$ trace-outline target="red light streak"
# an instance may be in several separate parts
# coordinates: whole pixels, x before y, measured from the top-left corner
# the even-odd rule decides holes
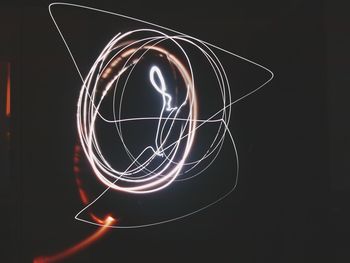
[[[88,202],[88,198],[84,190],[80,189],[79,190],[79,194],[83,204],[85,205],[88,204],[89,200]]]
[[[65,259],[85,249],[95,242],[100,238],[108,231],[110,226],[114,224],[117,221],[111,216],[107,216],[105,220],[102,221],[104,225],[91,235],[85,239],[63,251],[51,256],[41,256],[34,259],[33,263],[51,263],[60,262]]]
[[[8,63],[7,66],[7,74],[6,91],[6,117],[10,117],[11,115],[11,79],[10,72],[11,68],[10,67],[10,63]]]
[[[105,235],[112,225],[117,224],[117,219],[108,214],[105,219],[101,219],[90,211],[89,215],[91,219],[102,226],[95,232],[83,240],[62,251],[50,256],[41,256],[34,258],[33,263],[52,263],[61,262],[64,260],[85,249],[101,238]],[[76,178],[76,182],[80,198],[83,204],[86,205],[89,203],[88,195],[84,189],[83,190],[82,181],[79,176],[80,172],[79,164],[80,162],[80,155],[81,149],[79,145],[75,145],[74,149],[73,166],[73,171]]]

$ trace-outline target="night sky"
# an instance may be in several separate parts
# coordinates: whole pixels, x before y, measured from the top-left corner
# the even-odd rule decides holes
[[[275,73],[275,78],[260,91],[233,106],[231,124],[240,156],[240,179],[236,190],[222,202],[194,216],[164,225],[140,229],[113,230],[92,246],[66,261],[78,263],[113,262],[236,262],[240,263],[265,262],[301,263],[322,262],[346,263],[350,260],[350,228],[348,224],[350,218],[349,141],[350,126],[348,121],[349,75],[347,71],[349,64],[350,25],[345,8],[330,1],[202,1],[199,5],[188,1],[150,1],[137,2],[129,1],[79,1],[74,2],[124,14],[158,24],[202,39],[264,65]],[[82,207],[77,190],[73,170],[73,151],[77,138],[75,119],[76,105],[81,82],[67,51],[47,11],[48,1],[29,1],[0,1],[0,46],[1,78],[3,78],[6,63],[10,61],[12,68],[12,115],[9,123],[11,132],[10,151],[6,147],[5,125],[1,126],[2,166],[11,167],[2,176],[0,191],[1,219],[0,235],[1,239],[0,262],[32,262],[33,257],[55,253],[84,238],[97,228],[74,220],[74,216]],[[114,27],[97,17],[86,25],[76,16],[69,12],[59,14],[64,21],[68,36],[85,41],[77,41],[74,50],[85,74],[97,55],[89,51],[102,48],[112,35],[95,36],[97,31],[112,32]],[[252,83],[262,77],[243,70],[236,75],[238,80],[251,79]],[[232,152],[224,149],[220,159],[229,166],[233,158]],[[1,97],[0,121],[5,122],[3,102]],[[230,168],[222,166],[216,173],[224,172]],[[4,81],[0,80],[2,97]],[[206,199],[206,191],[200,193]]]

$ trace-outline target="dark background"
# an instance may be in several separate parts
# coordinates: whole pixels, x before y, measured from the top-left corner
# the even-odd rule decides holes
[[[201,214],[173,223],[145,229],[112,231],[98,243],[73,258],[68,262],[158,262],[170,261],[197,262],[350,262],[349,218],[350,183],[349,174],[349,90],[349,28],[346,7],[332,1],[290,1],[221,1],[194,3],[187,1],[160,2],[148,1],[137,3],[130,1],[81,1],[80,3],[128,15],[156,23],[205,40],[262,64],[275,72],[275,78],[262,90],[233,107],[238,127],[235,132],[241,159],[241,174],[238,188],[229,198]],[[50,254],[65,248],[94,231],[94,227],[73,220],[77,208],[81,207],[72,173],[72,151],[75,141],[74,113],[78,90],[70,87],[79,80],[69,56],[48,14],[46,1],[1,1],[0,6],[0,61],[13,64],[13,84],[10,161],[1,162],[10,164],[10,174],[1,174],[1,244],[0,262],[31,262],[36,255]]]

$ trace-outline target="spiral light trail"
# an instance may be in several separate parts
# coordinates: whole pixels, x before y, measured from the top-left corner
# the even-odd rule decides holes
[[[231,106],[258,91],[273,79],[274,75],[272,71],[257,63],[226,50],[201,40],[161,26],[131,17],[95,8],[69,3],[57,2],[49,5],[49,13],[71,57],[83,84],[80,91],[77,107],[77,129],[82,149],[95,175],[107,188],[91,201],[82,185],[77,164],[80,162],[80,147],[75,148],[75,172],[80,197],[85,207],[75,216],[76,220],[99,226],[100,229],[84,240],[54,255],[34,258],[34,262],[58,262],[70,257],[90,245],[106,233],[108,228],[134,228],[152,226],[174,221],[194,214],[216,204],[232,193],[238,183],[239,159],[234,139],[228,128],[231,116]],[[233,164],[235,171],[233,183],[230,190],[210,203],[188,213],[172,218],[151,223],[125,226],[119,225],[119,221],[108,212],[103,220],[90,211],[90,207],[111,189],[132,194],[146,194],[162,190],[176,181],[185,181],[190,180],[204,172],[217,158],[223,146],[227,135],[234,151]],[[116,34],[102,50],[85,78],[83,76],[65,38],[52,13],[53,6],[66,6],[83,9],[142,23],[145,27]],[[155,62],[148,65],[147,72],[148,79],[140,89],[150,88],[157,92],[161,107],[158,115],[130,117],[122,116],[124,101],[124,95],[127,91],[135,69],[148,58],[151,55],[166,58],[168,66],[180,80],[181,86],[174,90],[173,83],[164,76],[170,70]],[[269,78],[253,90],[232,101],[229,80],[225,70],[215,51],[219,51],[256,66],[270,74]],[[211,74],[215,76],[217,89],[221,97],[221,108],[205,119],[198,119],[200,111],[197,95],[202,86],[196,86],[197,73],[193,70],[191,52],[187,51],[188,46],[197,49],[211,69]],[[148,121],[157,123],[154,137],[145,148],[135,153],[125,140],[122,125]],[[100,141],[98,125],[101,122],[114,125],[115,133],[128,159],[128,167],[117,167],[119,163],[111,162]],[[191,154],[196,145],[196,133],[207,124],[216,125],[216,134],[209,140],[208,149],[194,159]],[[113,117],[105,116],[102,109],[112,95],[113,101]],[[88,212],[90,220],[79,217],[84,211]],[[177,96],[178,89],[186,95],[181,98]]]
[[[180,173],[190,152],[195,137],[197,120],[197,105],[193,75],[177,58],[158,45],[166,41],[171,41],[175,43],[182,49],[178,42],[179,37],[173,38],[153,29],[140,29],[121,34],[117,34],[103,50],[93,65],[81,89],[78,103],[77,120],[79,136],[84,150],[94,172],[100,181],[110,188],[121,191],[137,194],[154,192],[164,188],[172,183]],[[127,87],[127,81],[138,63],[150,50],[158,52],[167,57],[169,61],[180,73],[185,84],[186,94],[185,100],[179,105],[172,107],[172,97],[168,92],[161,68],[153,64],[149,71],[150,82],[155,90],[161,95],[163,103],[159,117],[154,117],[159,119],[156,133],[155,146],[150,145],[141,151],[136,158],[132,156],[129,167],[123,171],[113,167],[107,160],[97,139],[95,125],[96,119],[100,118],[106,122],[118,124],[127,121],[117,116],[112,120],[108,120],[98,111],[104,102],[105,97],[110,93],[115,92],[118,88],[124,91]],[[183,126],[175,141],[170,138],[175,121],[183,121]],[[149,36],[132,42],[127,38],[134,37],[139,33],[156,34],[156,36]],[[152,170],[148,169],[156,158],[161,158],[165,160]],[[120,140],[123,144],[128,154],[130,153],[121,133],[121,129],[116,126]],[[187,119],[181,119],[177,116],[187,107],[188,109]],[[115,73],[108,82],[104,81],[109,77],[110,72]],[[127,74],[127,80],[123,83],[120,78]],[[119,102],[115,101],[121,108],[123,96]],[[138,118],[139,122],[147,118]],[[183,152],[178,151],[184,145]],[[146,156],[146,160],[138,162]],[[145,172],[147,175],[137,176]],[[189,67],[191,66],[189,60],[187,60]]]
[[[135,18],[104,10],[70,3],[58,2],[49,5],[49,13],[71,57],[83,84],[80,91],[77,107],[77,126],[81,145],[95,175],[107,188],[76,215],[75,219],[91,224],[104,226],[97,222],[83,219],[79,216],[111,189],[132,194],[145,194],[162,190],[176,181],[188,181],[201,174],[214,163],[227,139],[231,143],[234,153],[232,164],[235,170],[231,190],[223,194],[214,201],[191,212],[171,219],[142,225],[123,226],[119,225],[110,226],[117,228],[131,228],[155,225],[173,221],[196,213],[213,205],[228,196],[235,188],[238,182],[239,160],[235,142],[229,128],[231,113],[231,106],[258,91],[273,79],[274,74],[271,70],[253,61],[209,43],[174,30]],[[114,16],[143,24],[137,29],[117,33],[100,52],[87,75],[83,76],[65,38],[52,13],[53,6],[61,6],[77,8]],[[186,95],[180,99],[174,93],[173,82],[165,76],[169,69],[156,62],[149,64],[145,71],[148,78],[140,89],[148,89],[150,93],[158,92],[160,109],[158,115],[125,117],[122,113],[124,105],[130,102],[123,96],[129,89],[129,81],[140,64],[149,59],[149,55],[166,58],[168,67],[175,71],[182,85],[178,88]],[[218,56],[218,52],[234,57],[251,64],[269,73],[270,77],[254,89],[233,100],[231,96],[231,87],[224,66]],[[221,97],[221,106],[216,112],[204,119],[200,119],[200,109],[197,95],[203,87],[195,85],[199,75],[193,68],[194,59],[192,52],[188,50],[189,46],[199,52],[211,70],[199,74],[212,74],[216,79],[216,89]],[[97,125],[102,122],[115,125],[115,136],[120,142],[129,161],[127,166],[118,166],[119,162],[111,162],[101,143]],[[140,151],[134,152],[125,139],[125,134],[122,126],[128,123],[133,124],[147,121],[157,122],[154,138]],[[194,159],[192,153],[196,145],[196,135],[206,124],[213,124],[216,128],[215,136],[208,138],[208,148],[199,156]],[[113,101],[113,117],[104,115],[102,108],[112,95]]]

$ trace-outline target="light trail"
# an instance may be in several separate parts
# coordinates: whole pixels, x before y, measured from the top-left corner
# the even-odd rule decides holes
[[[11,117],[11,65],[8,61],[7,66],[7,70],[6,87],[6,117]]]
[[[256,92],[273,79],[273,72],[259,64],[216,46],[193,37],[145,21],[99,9],[68,3],[51,3],[49,7],[49,13],[70,55],[83,83],[79,95],[76,113],[78,134],[82,148],[96,176],[107,188],[95,198],[91,200],[84,188],[80,176],[80,147],[76,146],[74,158],[74,169],[79,195],[84,207],[75,217],[76,220],[99,226],[98,230],[88,237],[63,251],[50,256],[41,256],[34,259],[34,263],[53,263],[62,261],[85,249],[102,237],[111,228],[137,228],[158,225],[181,219],[199,212],[221,201],[233,192],[237,185],[239,170],[239,160],[236,145],[229,127],[232,105]],[[165,220],[135,225],[120,225],[114,217],[109,214],[103,219],[91,212],[89,208],[111,189],[132,194],[147,194],[162,190],[176,181],[186,181],[192,179],[205,171],[217,158],[223,146],[227,134],[233,148],[235,161],[233,165],[235,169],[234,179],[230,190],[212,202],[185,214]],[[72,6],[118,16],[140,22],[159,29],[143,28],[117,33],[102,50],[84,79],[69,47],[52,13],[52,7],[57,5]],[[173,83],[166,81],[161,67],[153,63],[148,67],[149,84],[160,94],[162,102],[159,116],[151,116],[122,118],[122,114],[125,92],[128,88],[128,83],[136,67],[152,52],[167,59],[169,65],[179,74],[182,84],[181,89],[186,93],[181,102],[174,98],[170,88]],[[206,119],[198,119],[199,113],[196,90],[195,79],[191,58],[186,49],[186,44],[194,47],[200,52],[210,66],[221,96],[222,107]],[[255,89],[232,101],[230,84],[225,69],[213,48],[221,51],[266,70],[271,74],[270,78]],[[126,169],[119,169],[108,161],[98,139],[96,125],[100,121],[114,125],[119,139],[129,159],[129,163]],[[157,121],[154,144],[150,144],[136,154],[131,151],[124,139],[122,124],[146,121]],[[202,129],[206,125],[218,125],[216,133],[203,155],[195,160],[188,160],[192,150],[198,129]],[[101,109],[108,96],[113,96],[113,104],[120,107],[113,107],[113,119],[103,116]],[[10,88],[10,65],[8,65],[7,75],[6,116],[10,116],[11,112],[10,103],[11,99]],[[90,219],[82,219],[80,215],[87,211]],[[160,30],[165,30],[172,33],[168,35]],[[117,99],[117,89],[121,95]],[[180,123],[182,129],[176,129]],[[171,44],[171,51],[166,48]]]
[[[149,50],[153,50],[153,46],[170,38],[158,31],[147,29],[141,29],[121,34],[119,34],[109,42],[93,65],[84,83],[79,96],[77,116],[78,131],[83,149],[98,179],[108,187],[112,189],[136,194],[151,193],[165,188],[173,182],[179,174],[191,149],[195,135],[197,115],[197,105],[194,87],[193,74],[189,73],[181,62],[174,57],[170,61],[181,73],[187,89],[185,101],[178,106],[171,108],[171,97],[166,91],[166,85],[160,69],[156,66],[152,66],[150,70],[150,81],[155,89],[162,95],[163,102],[156,134],[156,147],[148,146],[136,158],[132,156],[131,163],[128,169],[124,171],[117,170],[107,161],[102,152],[96,134],[95,124],[97,118],[101,116],[99,110],[104,99],[114,86],[114,93],[119,83],[121,76],[128,71],[128,78],[137,64],[133,61],[140,61]],[[175,120],[171,121],[169,130],[163,136],[164,128],[171,114],[178,115],[185,105],[189,105],[188,117],[185,121],[178,140],[167,146],[167,144]],[[117,73],[106,85],[100,97],[98,96],[100,76],[104,73],[108,65],[104,65],[108,57],[113,58],[117,56],[127,58]],[[160,34],[160,36],[148,37],[143,41],[136,41],[137,47],[132,43],[117,49],[120,42],[125,38],[140,32],[145,33]],[[148,173],[149,176],[135,177],[135,173],[141,174],[152,164],[156,157],[165,154],[169,160]],[[121,127],[116,126],[121,141],[129,154],[131,154],[124,142],[121,132]],[[181,144],[185,144],[185,148],[180,159],[178,149]],[[161,122],[165,111],[170,111],[163,125]],[[139,164],[139,160],[148,155],[145,161]],[[156,82],[155,75],[160,82],[160,87]],[[170,156],[166,155],[165,149],[170,151]],[[126,81],[123,86],[123,91],[127,85]],[[124,186],[125,182],[133,186]],[[123,103],[121,97],[119,105]],[[174,160],[179,158],[176,164]],[[130,52],[127,48],[132,48]],[[166,54],[166,50],[161,50]],[[111,55],[112,51],[116,53]]]
[[[78,102],[77,120],[80,139],[84,151],[98,179],[107,186],[106,190],[76,215],[76,219],[86,222],[78,216],[87,209],[106,193],[110,189],[118,190],[135,194],[143,194],[158,191],[168,186],[181,174],[188,173],[206,159],[213,158],[207,166],[195,174],[183,180],[191,179],[204,171],[216,158],[222,146],[227,132],[229,133],[236,156],[236,179],[232,187],[232,191],[237,183],[239,166],[237,152],[232,136],[227,129],[231,112],[231,102],[230,89],[225,70],[216,56],[207,46],[190,37],[176,35],[170,36],[154,29],[140,29],[117,34],[102,51],[93,65],[82,86]],[[133,118],[126,120],[121,117],[123,95],[129,79],[134,69],[147,53],[148,52],[155,51],[166,57],[182,76],[184,86],[187,90],[185,100],[176,106],[172,106],[172,96],[167,92],[166,85],[161,69],[157,66],[151,66],[149,71],[150,83],[162,96],[163,103],[159,117]],[[182,45],[184,43],[188,43],[198,48],[211,66],[217,81],[222,97],[223,108],[206,120],[197,120],[198,112],[192,65],[188,55]],[[106,159],[97,139],[95,125],[97,118],[107,123],[115,123],[119,138],[130,159],[130,164],[126,170],[116,170]],[[122,132],[121,123],[133,120],[143,121],[153,119],[158,121],[155,139],[155,148],[151,144],[136,156],[133,155],[124,141]],[[218,123],[219,127],[216,135],[206,153],[196,161],[186,162],[195,138],[196,130],[208,123]],[[119,114],[113,111],[114,119],[108,119],[101,114],[100,108],[105,98],[113,90],[113,105],[119,105]],[[182,61],[187,61],[185,66],[179,58],[162,47],[167,41],[175,45],[183,57]],[[175,122],[184,122],[180,134],[169,142],[169,135]],[[105,81],[113,72],[110,68],[109,64],[113,65],[114,74],[104,88],[99,86],[101,75]],[[154,160],[160,157],[164,159],[156,168],[149,168]],[[179,113],[184,110],[187,105],[189,107],[187,118],[178,117]],[[120,101],[116,100],[116,89],[122,89]],[[153,34],[142,39],[135,36],[140,33]],[[213,203],[191,213],[191,215],[219,201],[224,195]],[[181,143],[186,145],[183,151],[179,153]],[[126,80],[121,80],[122,74],[127,74]],[[169,221],[176,220],[190,214],[168,220]],[[166,122],[171,123],[166,131]],[[118,225],[112,227],[121,228],[125,227]],[[97,91],[103,89],[102,95]],[[99,225],[98,223],[86,221],[93,224]],[[176,158],[180,154],[182,158]],[[167,222],[162,221],[155,224]],[[132,41],[132,37],[137,40]],[[148,158],[144,158],[148,153]]]
[[[172,99],[171,95],[166,92],[166,86],[165,81],[160,69],[156,66],[152,66],[152,67],[150,70],[150,80],[154,88],[162,95],[163,99],[163,105],[162,110],[162,112],[166,105],[167,106],[166,109],[168,111],[175,110],[178,108],[176,107],[171,107],[171,103]],[[157,76],[160,81],[160,88],[156,82],[155,77],[156,74]],[[162,114],[160,117],[161,120],[162,116]]]
[[[158,191],[167,187],[175,181],[183,181],[192,179],[205,171],[217,158],[227,137],[233,148],[235,161],[233,165],[235,170],[234,179],[230,190],[222,195],[216,200],[192,212],[167,220],[147,224],[126,226],[116,225],[108,226],[115,228],[136,228],[157,225],[177,220],[192,215],[213,205],[227,197],[235,188],[238,182],[239,166],[239,160],[236,145],[229,128],[232,105],[255,93],[271,81],[274,75],[269,69],[257,63],[204,41],[170,29],[135,18],[99,9],[68,3],[57,2],[49,5],[49,13],[64,43],[83,82],[79,96],[77,108],[77,121],[78,133],[83,150],[96,176],[106,187],[104,191],[82,209],[74,218],[90,224],[104,226],[103,223],[80,218],[81,213],[87,210],[109,190],[115,190],[135,194],[146,194]],[[144,23],[152,28],[142,28],[116,34],[102,50],[85,78],[82,75],[71,51],[52,13],[52,8],[57,5],[70,6],[117,16]],[[128,86],[128,82],[138,64],[151,52],[158,53],[161,57],[166,57],[169,63],[180,75],[186,95],[183,100],[174,104],[174,99],[163,76],[163,71],[159,66],[154,64],[149,67],[149,82],[152,86],[162,97],[162,105],[159,116],[152,116],[123,118],[122,113],[124,94]],[[190,45],[198,50],[206,60],[216,78],[223,106],[206,119],[198,119],[198,106],[196,91],[195,78],[192,66],[191,55],[186,50],[186,45]],[[231,88],[225,69],[214,50],[218,50],[252,64],[270,73],[270,78],[253,90],[234,100],[231,96]],[[108,161],[98,139],[96,125],[100,121],[115,125],[116,134],[130,160],[126,169],[118,168]],[[136,154],[132,152],[125,141],[121,124],[132,122],[143,122],[153,120],[158,122],[153,145],[149,145]],[[209,144],[210,145],[203,155],[196,160],[188,160],[193,147],[197,131],[206,125],[217,125],[216,134]],[[113,105],[120,105],[113,108],[113,119],[104,116],[101,110],[108,96],[113,96]],[[179,122],[183,126],[174,136],[175,127]],[[173,49],[167,50],[166,46],[171,44]],[[117,98],[117,89],[121,95]],[[162,29],[172,33],[164,33]],[[178,177],[185,175],[185,179]]]
[[[54,263],[61,262],[70,257],[87,248],[103,236],[116,221],[113,217],[109,216],[108,216],[102,221],[100,221],[103,226],[102,226],[95,232],[94,233],[78,243],[70,247],[63,251],[53,255],[49,256],[42,256],[38,257],[33,260],[33,263]]]
[[[110,230],[112,226],[118,223],[117,219],[111,215],[105,216],[105,219],[102,219],[91,212],[89,212],[89,216],[91,217],[92,221],[100,225],[99,229],[89,236],[73,245],[63,250],[52,255],[34,257],[33,263],[53,263],[62,262],[67,259],[77,254],[86,249],[94,243],[100,239]],[[75,145],[74,149],[73,166],[73,171],[76,178],[76,182],[80,198],[83,204],[86,205],[89,203],[89,199],[88,195],[83,187],[81,178],[80,177],[80,170],[81,154],[80,156],[81,149],[79,145]]]

